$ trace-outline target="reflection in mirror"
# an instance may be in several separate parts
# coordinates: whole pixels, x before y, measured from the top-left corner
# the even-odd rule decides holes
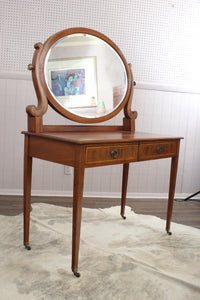
[[[57,41],[51,48],[48,53],[45,64],[45,77],[50,91],[55,100],[64,108],[74,114],[82,117],[91,118],[97,118],[109,114],[119,106],[123,100],[127,90],[127,76],[125,67],[123,61],[117,53],[111,46],[101,39],[89,34],[83,34],[75,33],[67,36]]]

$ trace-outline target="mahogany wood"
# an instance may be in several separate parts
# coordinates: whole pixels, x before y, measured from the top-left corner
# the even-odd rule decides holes
[[[44,91],[43,85],[41,81],[41,73],[42,73],[40,69],[40,59],[43,48],[43,47],[42,43],[38,43],[34,45],[35,49],[36,49],[33,57],[32,66],[31,71],[32,69],[32,77],[38,101],[38,106],[32,105],[27,106],[26,111],[28,115],[28,130],[32,132],[42,132],[43,126],[42,116],[46,113],[48,106],[48,104],[47,97]]]
[[[130,162],[137,161],[138,151],[138,144],[121,144],[115,143],[113,144],[102,145],[98,146],[98,145],[86,148],[86,163],[85,161],[86,166],[89,166],[98,165],[122,163],[126,161]],[[113,150],[115,153],[115,155],[113,155]]]
[[[78,269],[78,260],[79,252],[80,236],[81,226],[82,206],[83,191],[84,177],[84,167],[80,160],[80,164],[74,168],[74,180],[73,201],[73,219],[72,240],[72,270],[76,276],[79,276]]]
[[[30,216],[30,212],[31,194],[31,187],[32,167],[32,158],[29,154],[29,137],[27,136],[25,136],[24,151],[24,244],[27,249],[29,249],[29,234]]]
[[[35,136],[30,138],[30,147],[29,152],[31,157],[34,157],[45,160],[66,165],[74,166],[76,161],[75,160],[75,150],[76,146],[74,146],[70,143],[65,143],[61,141],[55,140],[42,139],[41,137],[37,137]]]
[[[179,149],[180,144],[180,140],[177,141],[176,156],[172,157],[171,159],[171,163],[170,180],[169,190],[168,203],[167,216],[166,229],[167,233],[171,234],[170,229],[170,225],[172,216],[173,206],[174,197],[176,180],[178,163]]]
[[[176,141],[161,141],[163,142],[153,143],[154,144],[147,142],[149,143],[144,143],[139,146],[139,160],[143,161],[145,160],[154,159],[158,159],[158,157],[163,158],[169,156],[174,156],[176,155],[176,151],[177,145]]]
[[[122,53],[116,45],[109,39],[100,33],[89,29],[81,28],[74,28],[59,32],[48,39],[43,45],[39,43],[35,45],[35,52],[31,68],[34,85],[38,99],[38,103],[37,107],[33,105],[27,107],[28,121],[28,131],[24,132],[25,136],[24,153],[24,243],[27,249],[30,249],[29,242],[30,206],[31,190],[32,158],[37,158],[74,167],[73,210],[72,239],[72,270],[76,276],[81,276],[78,272],[78,262],[80,238],[84,173],[85,168],[107,165],[118,164],[123,164],[122,196],[121,199],[121,214],[124,218],[128,179],[129,163],[132,162],[172,157],[166,229],[169,234],[172,213],[176,179],[178,160],[180,137],[162,136],[156,134],[142,133],[135,132],[135,120],[137,116],[137,112],[131,110],[134,83],[130,65],[128,65]],[[89,119],[74,115],[59,105],[52,96],[47,86],[44,73],[44,66],[47,53],[53,44],[59,39],[69,34],[78,32],[92,34],[102,39],[110,45],[118,54],[121,58],[127,73],[128,83],[127,93],[118,108],[108,115],[96,119],[94,118]],[[113,117],[124,107],[124,114],[123,125],[118,126],[76,125],[43,125],[43,115],[47,112],[48,98],[49,104],[59,113],[66,117],[78,122],[85,123],[96,123],[105,121]]]
[[[127,218],[125,216],[125,211],[126,197],[127,191],[128,179],[129,167],[129,163],[125,163],[127,164],[123,164],[123,170],[122,187],[121,204],[121,215],[123,219]]]
[[[103,125],[104,126],[94,125],[71,125],[44,125],[43,128],[43,132],[108,132],[119,131],[123,131],[123,126],[110,126],[112,125],[107,126]]]
[[[133,76],[131,68],[131,64],[129,64],[130,75],[131,87],[129,98],[129,101],[127,101],[125,106],[124,108],[124,112],[125,118],[123,120],[124,130],[127,131],[135,131],[135,120],[137,117],[137,112],[131,110],[132,102],[134,87],[135,83],[133,79]]]
[[[90,132],[85,131],[75,131],[65,132],[55,131],[53,132],[35,133],[23,131],[22,133],[27,134],[34,137],[39,137],[43,139],[53,140],[57,140],[65,142],[70,142],[76,144],[86,144],[88,143],[93,144],[97,143],[98,144],[105,143],[105,144],[109,143],[130,142],[138,142],[142,141],[146,144],[153,142],[157,142],[158,146],[162,142],[168,141],[170,143],[178,139],[177,137],[173,137],[155,134],[141,132],[113,131],[110,132],[106,130],[107,131],[100,130],[99,132],[95,131],[88,131]],[[105,127],[100,126],[102,130]]]
[[[165,138],[161,136],[157,137],[153,135],[127,132],[88,132],[87,134],[84,132],[59,132],[37,133],[25,132],[25,149],[24,172],[24,245],[29,246],[30,199],[31,177],[31,162],[33,157],[72,166],[74,167],[74,195],[73,199],[74,207],[73,217],[72,252],[72,269],[75,275],[78,276],[78,254],[80,235],[81,211],[83,187],[84,169],[88,167],[92,167],[122,163],[124,165],[122,191],[121,210],[122,217],[124,217],[126,196],[128,177],[128,167],[130,162],[153,159],[158,159],[168,157],[172,157],[172,164],[170,182],[169,199],[166,228],[167,232],[169,233],[170,224],[172,213],[177,168],[178,156],[179,138]],[[113,158],[111,154],[112,150],[118,150],[118,156]],[[156,152],[156,150],[161,144],[163,148],[163,153]]]

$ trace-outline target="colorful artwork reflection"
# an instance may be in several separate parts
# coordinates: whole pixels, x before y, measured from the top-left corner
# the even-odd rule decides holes
[[[52,92],[53,92],[55,96],[63,96],[80,95],[84,95],[86,94],[85,87],[85,69],[81,68],[82,69],[71,69],[51,71],[51,82]]]

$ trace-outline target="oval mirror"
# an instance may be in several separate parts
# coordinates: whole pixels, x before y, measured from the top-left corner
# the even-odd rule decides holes
[[[128,67],[124,57],[120,51],[114,43],[106,37],[101,34],[94,31],[81,28],[83,29],[79,32],[72,33],[62,36],[64,32],[58,36],[49,49],[46,56],[44,65],[45,79],[48,90],[50,94],[48,98],[52,105],[62,114],[73,120],[82,122],[96,122],[103,121],[112,117],[120,111],[125,104],[125,99],[129,89],[128,71]]]

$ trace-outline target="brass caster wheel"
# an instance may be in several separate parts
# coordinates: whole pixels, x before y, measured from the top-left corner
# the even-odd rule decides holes
[[[169,230],[166,230],[168,235],[172,235],[172,231],[171,233]]]
[[[73,272],[75,277],[78,277],[76,278],[80,277],[80,273],[78,272]]]
[[[72,271],[75,277],[80,277],[80,274],[77,269],[73,269],[72,267]]]
[[[25,249],[30,250],[31,250],[31,247],[27,244],[25,242],[24,247],[25,245]]]

